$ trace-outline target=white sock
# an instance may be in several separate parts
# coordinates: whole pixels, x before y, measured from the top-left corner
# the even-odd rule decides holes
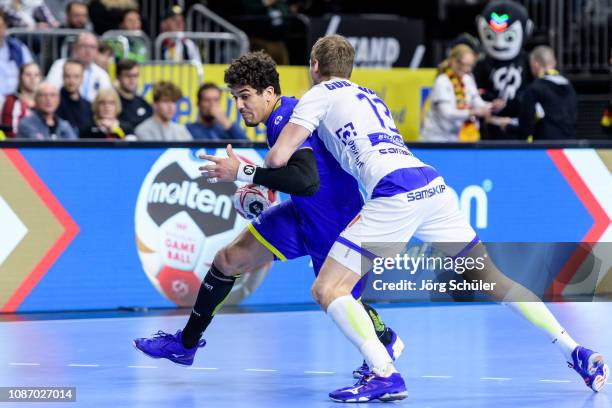
[[[365,310],[352,296],[347,295],[338,298],[331,302],[327,309],[328,314],[344,334],[359,350],[364,357],[370,368],[377,374],[385,377],[390,375],[396,371],[391,359],[386,349],[376,335],[372,323]]]
[[[560,324],[548,308],[537,296],[527,289],[519,285],[515,285],[505,297],[511,301],[502,303],[504,304],[522,316],[534,325],[546,333],[551,339],[553,343],[557,345],[567,361],[571,363],[573,362],[571,355],[573,351],[578,345]]]

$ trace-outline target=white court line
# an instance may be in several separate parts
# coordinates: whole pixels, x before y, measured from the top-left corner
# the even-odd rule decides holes
[[[448,379],[453,378],[452,376],[436,375],[425,375],[421,377],[424,378],[431,378]]]
[[[304,371],[304,373],[309,374],[335,374],[335,372],[325,371]]]
[[[569,383],[572,381],[568,380],[560,380],[544,379],[540,379],[539,382],[557,383]]]
[[[171,320],[183,321],[186,317],[182,315],[162,316],[156,315],[152,315],[148,316],[142,316],[126,317],[122,316],[106,317],[98,317],[68,318],[47,319],[39,320],[9,321],[0,321],[0,325],[18,324],[30,324],[59,323],[72,323],[76,322],[81,323],[95,323],[99,325],[100,321],[115,320],[129,321],[134,320],[143,320],[155,318],[158,318],[170,321]],[[308,314],[319,313],[319,309],[315,310],[286,311],[274,312],[276,314]],[[240,316],[245,313],[240,312],[222,313],[227,316]],[[272,312],[267,311],[249,313],[249,315],[264,315]],[[447,306],[438,306],[442,308]]]
[[[73,367],[99,367],[99,365],[97,364],[69,364],[66,366]]]
[[[151,369],[155,369],[159,367],[155,366],[139,365],[135,365],[137,366],[128,366],[128,368],[140,368]]]
[[[512,380],[512,378],[502,377],[480,377],[481,380],[492,380],[507,381]]]
[[[218,370],[218,368],[206,367],[188,367],[185,369],[194,370]]]
[[[40,363],[8,363],[9,365],[16,366],[40,366]]]
[[[261,372],[275,372],[279,370],[274,369],[262,369],[250,368],[246,368],[248,369],[244,369],[244,371]]]

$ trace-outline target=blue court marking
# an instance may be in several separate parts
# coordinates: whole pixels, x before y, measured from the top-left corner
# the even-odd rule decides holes
[[[339,407],[327,399],[328,391],[354,383],[350,372],[362,362],[359,355],[323,312],[312,311],[224,314],[217,316],[206,333],[207,346],[198,353],[194,366],[187,368],[162,360],[150,359],[133,348],[130,341],[135,337],[150,335],[160,329],[173,331],[184,326],[187,316],[165,316],[1,322],[0,386],[77,386],[77,402],[53,405],[71,407],[201,407]],[[417,407],[562,407],[610,407],[612,403],[611,387],[598,394],[591,393],[572,369],[568,369],[559,351],[543,334],[502,305],[475,304],[458,306],[380,308],[382,318],[402,336],[407,348],[397,364],[407,383],[410,397],[396,406]],[[612,357],[612,315],[609,303],[552,304],[552,309],[577,341]],[[0,403],[0,407],[26,405]],[[49,404],[27,404],[45,407]]]

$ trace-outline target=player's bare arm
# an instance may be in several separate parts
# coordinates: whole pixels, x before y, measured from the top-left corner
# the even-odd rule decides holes
[[[295,151],[303,144],[306,139],[310,136],[311,132],[303,126],[289,122],[283,129],[278,139],[266,156],[265,162],[267,167],[276,168],[285,166]]]

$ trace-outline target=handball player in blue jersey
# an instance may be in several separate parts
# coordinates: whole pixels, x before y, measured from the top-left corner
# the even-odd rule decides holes
[[[203,281],[190,317],[184,329],[172,334],[160,332],[152,337],[135,339],[134,345],[149,356],[156,358],[166,358],[178,364],[191,365],[197,349],[206,345],[201,336],[230,292],[239,274],[256,270],[272,260],[284,261],[310,255],[316,276],[337,237],[358,213],[364,202],[355,179],[344,171],[318,138],[309,138],[293,155],[285,167],[278,169],[256,168],[240,160],[228,145],[227,154],[233,176],[243,181],[260,185],[290,194],[291,198],[265,211],[255,220],[231,243],[217,253],[210,269]],[[225,73],[225,78],[246,126],[254,126],[265,123],[268,145],[272,146],[291,117],[298,100],[292,97],[281,96],[279,77],[274,61],[264,52],[253,52],[234,60]],[[400,338],[382,322],[376,311],[370,306],[361,302],[381,343],[385,346],[392,361],[400,355],[404,347]],[[356,378],[369,373],[369,368],[365,362],[352,373]],[[353,296],[359,300],[362,281],[353,289]],[[202,166],[203,173],[212,179],[216,175],[207,170],[212,166]],[[220,161],[214,156],[201,156],[212,161]]]

